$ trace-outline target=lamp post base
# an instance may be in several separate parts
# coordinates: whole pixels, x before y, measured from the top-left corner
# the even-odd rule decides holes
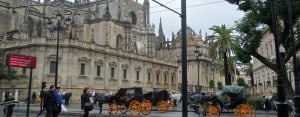
[[[293,109],[295,109],[295,113],[294,117],[300,117],[300,107],[299,109],[300,101],[300,95],[296,95],[294,98],[294,104],[295,108]]]
[[[288,107],[286,103],[279,103],[281,104],[277,104],[278,113],[278,117],[288,117]]]

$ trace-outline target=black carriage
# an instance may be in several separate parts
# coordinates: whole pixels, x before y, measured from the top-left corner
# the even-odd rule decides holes
[[[132,115],[137,115],[141,112],[145,115],[150,114],[150,113],[152,110],[152,106],[150,102],[150,101],[144,99],[144,96],[141,87],[134,87],[132,88],[120,88],[119,91],[108,100],[109,104],[109,110],[110,114],[115,114],[119,111],[118,110],[123,114],[125,114],[128,110],[131,114]]]
[[[203,94],[205,93],[197,92],[188,92],[187,97],[188,103],[190,106],[192,108],[196,110],[200,108],[201,108],[202,112],[201,114],[203,114],[205,116],[219,116],[220,114],[220,110],[218,104],[214,102],[217,102],[217,100],[216,96],[208,95]]]
[[[174,101],[171,101],[169,96],[169,92],[165,89],[161,88],[154,88],[153,91],[149,92],[144,94],[145,99],[150,100],[152,105],[156,105],[157,109],[161,112],[164,112],[173,110],[175,104]]]
[[[238,116],[251,115],[255,113],[255,110],[252,105],[248,104],[246,104],[246,100],[249,95],[248,89],[246,87],[233,85],[227,85],[217,94],[217,98],[214,103],[218,103],[221,109],[221,113],[222,112],[230,110],[234,110],[235,115]]]
[[[219,116],[221,112],[229,111],[234,109],[235,111],[234,110],[235,115],[239,116],[250,115],[248,114],[253,114],[254,111],[252,106],[248,104],[246,104],[246,98],[249,96],[248,91],[246,87],[231,85],[226,85],[228,86],[224,86],[222,90],[216,95],[204,95],[200,93],[192,93],[188,94],[188,103],[193,107],[199,107],[203,109],[205,111],[202,113],[207,115],[205,116]]]
[[[218,102],[220,105],[222,110],[225,109],[232,109],[236,108],[239,104],[246,103],[246,98],[249,96],[247,88],[242,86],[228,85],[229,86],[225,86],[217,95]]]

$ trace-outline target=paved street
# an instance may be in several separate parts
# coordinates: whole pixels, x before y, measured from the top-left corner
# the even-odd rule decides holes
[[[156,110],[156,107],[153,107],[153,111],[148,115],[146,116],[153,117],[181,117],[182,113],[181,111],[181,107],[179,106],[180,107],[176,107],[174,111],[162,113],[154,110]],[[67,107],[68,111],[66,112],[62,112],[60,115],[60,117],[78,117],[82,115],[84,111],[80,110],[80,104],[72,104],[68,106]],[[21,102],[19,108],[16,107],[14,112],[14,116],[12,117],[25,117],[26,113],[26,104],[22,103]],[[109,116],[113,116],[108,114],[107,106],[109,105],[105,104],[104,107],[103,113],[101,114],[99,114],[98,107],[97,108],[96,106],[94,110],[90,112],[91,117],[96,117]],[[272,117],[277,116],[276,112],[274,111],[268,111],[268,112],[260,110],[257,110],[256,113],[256,117]],[[40,106],[31,105],[30,108],[30,117],[36,117],[39,111],[40,107]],[[188,116],[191,117],[197,117],[197,116],[190,108],[189,111]],[[222,113],[221,116],[224,117],[232,117],[233,115],[233,113]],[[130,116],[129,112],[128,112],[124,115],[123,115],[119,113],[116,116],[116,117],[121,116],[119,117]],[[3,111],[1,111],[0,117],[3,117]],[[44,117],[45,112],[40,116],[43,117]],[[144,116],[141,112],[140,116]]]

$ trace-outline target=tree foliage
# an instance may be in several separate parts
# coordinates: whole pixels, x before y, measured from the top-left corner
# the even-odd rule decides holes
[[[247,63],[246,66],[245,72],[246,74],[245,75],[250,77],[251,78],[251,82],[250,85],[252,89],[253,93],[254,93],[254,82],[253,69],[253,64],[251,63]]]
[[[238,70],[236,69],[236,65],[235,63],[237,62],[235,58],[234,60],[235,57],[229,57],[228,60],[228,72],[231,76],[238,75],[240,74]],[[215,66],[218,71],[220,71],[221,74],[224,75],[224,61],[222,60],[218,60],[216,61],[215,62]]]
[[[239,10],[245,11],[245,16],[241,20],[236,23],[236,29],[240,34],[240,38],[236,42],[235,51],[237,49],[236,54],[239,58],[239,60],[245,63],[250,62],[252,56],[256,58],[271,69],[278,73],[278,69],[276,63],[272,63],[272,61],[259,53],[258,48],[262,39],[263,35],[267,33],[270,33],[274,35],[273,30],[273,26],[271,10],[271,6],[272,0],[263,0],[265,1],[257,0],[227,0],[229,3],[237,5]],[[280,43],[284,46],[287,51],[283,59],[284,63],[288,62],[293,54],[291,46],[290,35],[290,29],[288,17],[287,0],[275,0],[275,5],[277,9],[276,9],[278,16],[278,21],[280,21],[280,24],[278,28],[279,38]],[[291,0],[292,4],[292,14],[293,18],[292,23],[294,27],[297,22],[297,18],[298,20],[300,16],[300,0]],[[284,75],[284,81],[285,85],[289,94],[294,93],[290,83],[287,79],[287,75]],[[299,49],[300,41],[299,37],[295,36],[295,46],[298,51]],[[298,26],[296,26],[298,30],[295,32],[299,34],[299,30]]]
[[[0,80],[6,79],[7,80],[17,79],[18,78],[16,74],[16,71],[14,69],[10,68],[9,69],[6,65],[6,60],[3,50],[0,50]]]
[[[218,81],[217,84],[217,88],[218,90],[222,90],[223,89],[223,85],[222,82]]]
[[[215,81],[214,80],[210,80],[209,83],[209,87],[210,89],[214,89],[215,87]]]
[[[243,78],[238,78],[237,81],[237,85],[240,86],[248,87],[248,86]]]

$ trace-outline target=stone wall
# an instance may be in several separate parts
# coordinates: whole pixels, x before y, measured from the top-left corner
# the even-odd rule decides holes
[[[96,91],[107,92],[107,91],[115,93],[119,88],[126,87],[143,87],[143,91],[150,91],[154,88],[165,88],[171,91],[178,92],[177,85],[178,80],[177,71],[177,64],[167,61],[156,59],[148,56],[136,54],[120,50],[121,49],[114,49],[107,46],[101,46],[94,43],[87,43],[76,40],[71,40],[65,39],[60,41],[59,57],[58,84],[63,90],[68,92],[72,91],[74,95],[74,99],[77,100],[78,94],[82,93],[82,88],[89,87]],[[0,44],[0,47],[5,49],[8,54],[8,52],[25,55],[36,56],[37,58],[37,68],[33,70],[33,90],[37,92],[40,88],[42,80],[43,81],[47,82],[47,85],[54,84],[54,73],[50,73],[50,61],[55,61],[56,47],[56,40],[43,38],[35,39],[12,42],[5,42]],[[15,86],[11,85],[13,83],[19,82],[19,80],[15,80],[11,81],[2,81],[5,82],[0,88],[19,89],[26,89],[27,85],[21,85],[22,83]],[[80,64],[85,64],[85,73],[80,75],[81,69]],[[101,66],[101,72],[100,76],[97,76],[97,66]],[[19,74],[23,73],[21,68],[15,68]],[[156,80],[156,74],[159,73],[160,75],[159,81]],[[24,75],[29,76],[29,71],[28,69]],[[126,69],[126,78],[124,78],[124,69]],[[112,67],[115,70],[112,77]],[[150,73],[150,80],[148,80],[148,73]],[[29,81],[22,80],[25,84]],[[172,83],[171,77],[174,78]],[[20,100],[24,97],[20,96]],[[166,80],[163,78],[166,77]]]

